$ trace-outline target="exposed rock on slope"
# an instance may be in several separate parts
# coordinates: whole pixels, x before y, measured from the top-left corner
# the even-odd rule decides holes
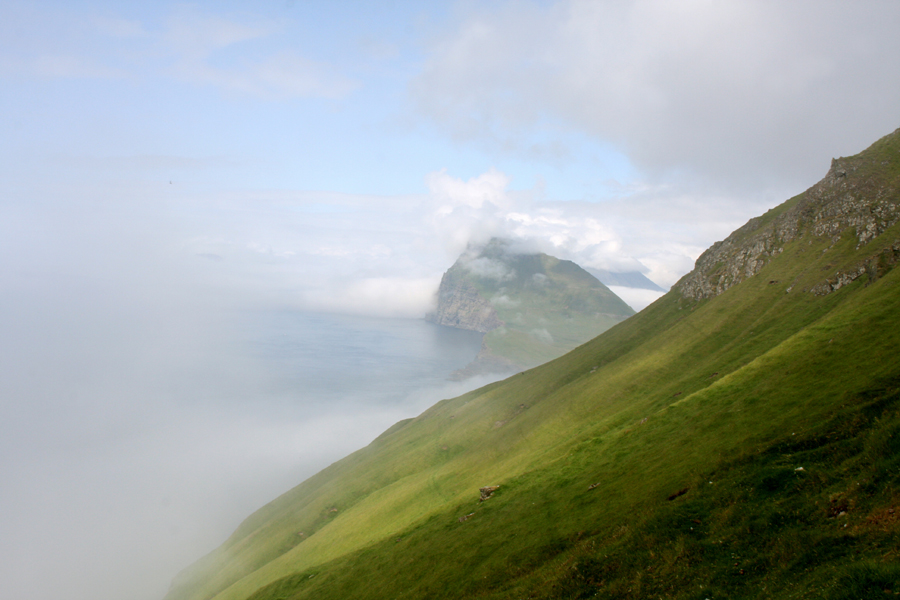
[[[499,318],[493,305],[483,297],[474,286],[466,282],[452,282],[445,276],[442,280],[438,293],[438,303],[437,310],[428,319],[437,324],[485,333],[502,326],[503,322]]]
[[[775,256],[783,252],[785,245],[804,236],[829,237],[836,243],[848,227],[853,227],[858,250],[900,220],[900,128],[855,157],[834,159],[826,176],[810,189],[760,217],[754,218],[723,241],[716,243],[699,257],[694,270],[674,286],[686,297],[698,300],[716,296],[757,273]],[[829,293],[867,273],[877,277],[878,263],[895,263],[900,252],[900,239],[890,252],[884,253],[880,249],[876,254],[849,269],[835,272],[819,285],[807,290],[820,295]]]

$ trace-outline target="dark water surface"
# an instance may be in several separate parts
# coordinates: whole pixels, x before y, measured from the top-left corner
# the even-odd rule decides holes
[[[449,374],[469,363],[480,350],[482,334],[433,324],[423,320],[356,317],[288,311],[270,311],[259,313],[246,313],[247,346],[251,354],[269,368],[268,393],[279,398],[294,395],[295,401],[326,410],[353,403],[402,404],[410,394],[422,389],[443,385]]]

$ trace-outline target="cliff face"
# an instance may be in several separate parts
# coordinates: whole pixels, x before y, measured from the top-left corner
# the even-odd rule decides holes
[[[789,243],[807,236],[831,238],[832,245],[840,240],[843,230],[853,227],[858,250],[896,223],[900,215],[900,128],[858,155],[834,160],[826,176],[810,189],[760,217],[754,218],[723,241],[716,243],[699,257],[694,270],[675,285],[685,297],[699,300],[716,296],[758,272]],[[896,240],[887,250],[880,248],[873,255],[857,264],[830,272],[817,286],[804,290],[820,295],[829,293],[865,274],[877,277],[880,268],[895,263],[900,255],[900,240]]]
[[[503,325],[494,307],[488,300],[484,298],[474,286],[467,282],[456,279],[448,272],[443,276],[438,293],[438,303],[437,310],[425,318],[437,324],[486,333]]]

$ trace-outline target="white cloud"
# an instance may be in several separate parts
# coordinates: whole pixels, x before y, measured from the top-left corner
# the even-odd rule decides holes
[[[533,329],[528,333],[531,337],[543,343],[548,344],[552,344],[554,341],[552,336],[546,328],[539,329]]]
[[[266,99],[282,100],[296,98],[341,98],[359,87],[358,83],[342,75],[328,64],[314,61],[285,48],[261,58],[250,59],[251,53],[245,53],[245,59],[223,62],[224,51],[236,45],[263,40],[278,32],[277,24],[266,22],[244,24],[216,16],[201,15],[193,11],[182,11],[169,20],[168,27],[161,39],[177,56],[171,72],[179,78],[194,84],[211,85],[231,91],[243,93]]]
[[[679,172],[727,187],[756,190],[770,186],[793,186],[815,180],[832,156],[854,153],[898,126],[896,108],[900,102],[900,40],[895,26],[900,18],[900,3],[879,3],[743,1],[732,2],[645,0],[626,2],[566,0],[554,3],[508,2],[492,9],[471,3],[459,22],[433,43],[429,61],[410,89],[420,111],[457,138],[486,141],[497,148],[520,148],[535,136],[576,130],[614,144],[647,173],[670,178]]]
[[[207,58],[217,51],[239,43],[267,37],[276,31],[277,27],[274,23],[257,20],[254,24],[239,23],[219,16],[201,14],[194,10],[183,10],[168,18],[166,30],[162,36],[167,45],[186,58],[202,60]]]
[[[83,79],[100,79],[121,78],[129,76],[125,70],[108,66],[92,59],[78,56],[61,54],[48,54],[29,58],[6,56],[0,56],[0,74],[11,74],[42,78]]]
[[[490,299],[491,304],[499,308],[506,309],[510,309],[518,307],[521,303],[521,300],[512,300],[509,296],[504,294],[504,295],[495,296]],[[535,274],[535,278],[538,275],[543,275],[541,274]]]
[[[423,220],[426,227],[436,235],[452,260],[461,253],[469,242],[480,243],[497,236],[528,243],[527,251],[541,251],[585,266],[620,272],[638,270],[662,286],[670,286],[691,269],[696,258],[713,242],[724,238],[732,231],[767,208],[764,202],[748,202],[740,198],[711,194],[693,194],[668,186],[648,186],[627,190],[626,195],[603,202],[535,202],[533,193],[505,189],[510,180],[494,168],[481,176],[465,181],[453,177],[443,171],[429,175],[431,212]],[[486,198],[498,198],[498,204]]]
[[[582,265],[616,271],[640,271],[661,285],[669,286],[690,269],[706,245],[697,244],[696,239],[720,240],[752,215],[746,208],[735,218],[725,207],[715,211],[696,210],[691,197],[667,196],[629,197],[605,203],[574,202],[538,203],[528,191],[508,190],[508,177],[494,169],[484,174],[466,181],[442,172],[429,175],[426,180],[440,182],[429,195],[390,197],[309,193],[253,193],[216,196],[206,199],[181,197],[177,206],[185,235],[184,251],[215,285],[255,296],[257,302],[335,312],[420,317],[431,309],[441,274],[462,254],[469,242],[484,242],[494,235],[514,240],[516,251],[541,251]],[[466,266],[484,276],[501,280],[511,275],[503,265],[491,259],[471,259]],[[680,222],[669,223],[670,212],[688,212]],[[318,209],[326,203],[330,210]]]
[[[515,271],[508,268],[502,261],[482,257],[480,258],[474,258],[464,261],[463,265],[468,271],[477,276],[482,278],[495,280],[499,282],[511,280],[515,277]]]
[[[400,55],[400,50],[397,44],[381,39],[377,39],[367,36],[358,40],[358,46],[363,53],[371,59],[379,61],[397,59]]]
[[[492,168],[480,176],[472,178],[465,182],[447,174],[446,169],[426,175],[426,181],[432,198],[441,203],[438,213],[443,215],[452,213],[456,208],[463,206],[478,209],[485,207],[485,203],[497,208],[508,208],[511,204],[511,200],[506,189],[510,181],[508,176]]]
[[[429,189],[429,202],[431,209],[426,225],[432,229],[452,255],[459,255],[470,242],[484,242],[493,236],[507,234],[507,212],[517,201],[507,189],[510,179],[504,174],[492,168],[480,176],[464,181],[450,175],[444,170],[428,174],[425,179]]]
[[[640,311],[648,306],[664,295],[664,292],[660,292],[652,290],[633,288],[618,286],[608,286],[610,290],[636,311]]]
[[[358,88],[359,84],[334,72],[327,66],[289,52],[282,52],[257,62],[246,61],[228,68],[213,67],[208,61],[186,57],[177,63],[172,71],[180,78],[194,84],[212,85],[227,90],[246,94],[269,100],[281,100],[297,98],[320,98],[337,99],[343,97]]]
[[[359,84],[334,72],[330,67],[288,52],[281,52],[262,62],[248,67],[243,78],[244,83],[236,86],[260,95],[287,98],[317,97],[334,99],[343,97],[358,88]]]
[[[349,280],[327,280],[319,282],[315,287],[304,289],[299,299],[303,307],[310,310],[385,317],[420,318],[434,307],[436,291],[440,282],[440,273],[430,277],[408,278],[400,275]]]

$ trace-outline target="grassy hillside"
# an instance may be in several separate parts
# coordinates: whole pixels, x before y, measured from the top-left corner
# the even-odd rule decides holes
[[[880,234],[863,244],[855,227],[821,233],[811,219],[749,276],[720,293],[697,301],[676,287],[650,307],[561,358],[459,398],[442,401],[418,417],[397,424],[369,446],[332,465],[249,517],[223,546],[178,576],[167,599],[267,600],[313,598],[886,598],[900,591],[900,270],[892,269],[900,253],[900,224],[882,217]],[[900,203],[900,133],[876,143],[878,162],[858,170],[870,186]],[[800,197],[756,222],[757,230],[802,201]],[[859,273],[864,273],[824,293],[822,285],[847,273]],[[479,503],[479,487],[500,485],[489,500]]]

